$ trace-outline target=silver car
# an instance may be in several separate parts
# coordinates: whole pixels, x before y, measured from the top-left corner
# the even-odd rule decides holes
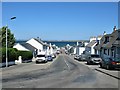
[[[95,54],[90,54],[92,55],[88,56],[87,60],[87,64],[99,64],[102,60],[100,56]]]

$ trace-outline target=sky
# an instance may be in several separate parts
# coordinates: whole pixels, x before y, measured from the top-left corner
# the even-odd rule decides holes
[[[113,27],[116,25],[118,28],[118,3],[116,2],[2,2],[2,26],[8,25],[8,26],[11,30],[12,33],[14,33],[16,39],[19,40],[27,40],[31,38],[35,38],[39,37],[43,40],[90,40],[88,39],[92,36],[95,36],[102,35],[105,30],[107,32],[105,33],[110,33],[113,31]],[[10,20],[11,16],[12,17],[16,15],[16,19],[14,20]]]

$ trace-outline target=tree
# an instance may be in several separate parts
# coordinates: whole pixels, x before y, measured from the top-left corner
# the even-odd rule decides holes
[[[7,38],[8,48],[12,48],[15,42],[15,39],[14,34],[12,34],[10,29],[7,29]],[[0,39],[2,42],[2,47],[6,47],[6,28],[8,27],[2,27],[0,30]]]

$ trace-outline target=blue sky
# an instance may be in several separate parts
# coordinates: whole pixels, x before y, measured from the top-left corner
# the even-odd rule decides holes
[[[40,37],[43,40],[88,40],[90,36],[95,36],[103,34],[104,31],[108,32],[106,33],[111,33],[114,26],[115,24],[118,28],[118,3],[116,2],[100,2],[65,2],[39,2],[5,2],[3,3],[2,4],[2,24],[3,26],[7,24],[14,34],[17,40],[24,40],[32,38]],[[11,22],[10,18],[13,16],[17,16],[16,20],[12,20]]]

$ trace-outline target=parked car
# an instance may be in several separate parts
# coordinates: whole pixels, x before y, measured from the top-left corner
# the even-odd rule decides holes
[[[100,65],[101,68],[112,69],[119,68],[120,70],[120,58],[115,58],[105,57],[107,58],[102,58],[102,62],[101,60]]]
[[[86,61],[87,59],[86,60],[87,56],[88,55],[82,54],[81,54],[81,61]]]
[[[81,60],[81,56],[79,55],[77,55],[73,58],[77,60]]]
[[[48,55],[47,57],[47,61],[53,61],[53,59],[51,55]]]
[[[102,60],[100,56],[95,54],[90,54],[92,55],[88,55],[87,58],[87,64],[99,64]]]
[[[43,54],[44,55],[40,54],[36,56],[36,63],[48,62],[47,61],[46,56]]]

